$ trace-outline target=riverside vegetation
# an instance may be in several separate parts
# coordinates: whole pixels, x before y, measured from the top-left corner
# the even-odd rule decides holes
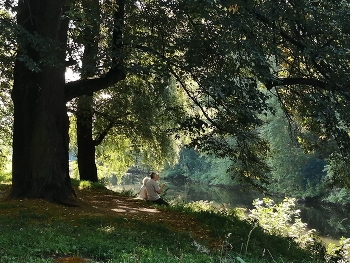
[[[38,200],[7,200],[6,196],[11,188],[9,184],[0,184],[0,259],[1,263],[41,262],[166,262],[325,262],[347,262],[347,253],[348,239],[343,239],[339,245],[332,245],[326,248],[317,237],[315,231],[306,231],[306,225],[301,222],[298,216],[298,211],[293,210],[293,199],[287,199],[279,205],[268,199],[255,200],[255,209],[248,212],[241,209],[228,209],[224,207],[216,207],[205,201],[186,203],[173,202],[170,208],[154,206],[136,198],[132,192],[126,191],[119,193],[108,190],[101,184],[73,181],[79,200],[80,207],[67,207]]]

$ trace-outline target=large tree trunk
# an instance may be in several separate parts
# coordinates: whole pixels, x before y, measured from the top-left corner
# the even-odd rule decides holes
[[[44,198],[48,200],[66,204],[73,204],[75,194],[70,182],[68,158],[68,145],[69,141],[68,132],[68,121],[64,91],[65,83],[65,50],[67,34],[68,22],[61,19],[64,9],[64,0],[23,0],[18,3],[19,7],[17,17],[18,23],[31,34],[39,34],[43,39],[34,47],[27,35],[20,35],[18,39],[19,46],[14,75],[14,84],[12,94],[14,105],[13,159],[13,172],[11,197],[16,198]],[[26,53],[29,58],[21,59]]]

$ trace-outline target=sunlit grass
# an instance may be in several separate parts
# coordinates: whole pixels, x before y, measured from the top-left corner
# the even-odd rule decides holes
[[[147,262],[158,258],[158,260],[170,257],[178,259],[169,262],[180,262],[180,259],[189,257],[190,258],[210,259],[210,257],[197,252],[194,247],[190,245],[192,240],[188,235],[173,232],[161,225],[157,225],[136,221],[132,221],[120,218],[111,218],[107,219],[95,218],[88,218],[69,222],[60,220],[53,220],[44,224],[40,222],[45,218],[37,218],[37,215],[29,213],[23,213],[19,215],[1,219],[0,240],[0,247],[6,249],[0,249],[0,254],[1,262],[29,262],[28,259],[46,260],[77,255],[90,259],[94,262],[133,262],[137,259],[143,259],[139,262]],[[182,245],[187,243],[187,247]]]
[[[308,251],[301,248],[291,239],[266,234],[262,228],[253,225],[238,216],[243,211],[219,207],[215,207],[204,201],[190,203],[174,204],[171,208],[156,207],[158,212],[170,216],[177,215],[170,219],[178,223],[176,229],[169,227],[166,223],[158,221],[156,215],[150,220],[144,220],[138,217],[128,218],[122,215],[79,214],[79,208],[66,208],[58,205],[45,203],[41,200],[26,200],[22,201],[0,201],[0,263],[49,262],[75,262],[79,259],[83,259],[87,262],[170,262],[238,262],[242,263],[255,262],[325,262]],[[182,224],[190,225],[191,232],[182,231]],[[99,198],[96,188],[92,199],[98,204]],[[101,197],[105,194],[112,194],[101,190]],[[85,194],[91,192],[84,187]],[[194,236],[195,232],[201,236]],[[79,187],[80,183],[74,186]],[[63,261],[69,259],[73,261]]]

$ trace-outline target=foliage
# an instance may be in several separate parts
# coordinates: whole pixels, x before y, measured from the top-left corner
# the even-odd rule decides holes
[[[268,233],[281,236],[286,236],[290,237],[298,243],[302,247],[311,247],[316,242],[315,233],[315,229],[307,230],[307,225],[301,221],[300,215],[300,210],[292,210],[295,206],[295,198],[285,198],[281,203],[276,205],[273,200],[268,198],[261,199],[263,200],[258,199],[254,200],[253,204],[255,208],[251,210],[248,216],[248,220],[254,223],[254,222],[264,229]]]
[[[190,202],[185,204],[184,205],[185,210],[187,208],[192,211],[197,212],[215,212],[217,209],[214,207],[212,202],[208,201],[201,200],[201,201]]]
[[[231,164],[231,161],[227,159],[221,159],[211,155],[204,154],[198,153],[195,149],[187,148],[183,148],[180,152],[178,161],[175,165],[170,167],[166,167],[163,171],[167,177],[171,178],[175,178],[179,175],[183,176],[195,182],[199,182],[214,185],[230,185],[234,184],[233,180],[227,175],[227,171]]]
[[[325,195],[323,199],[328,202],[336,204],[347,205],[350,203],[349,190],[350,185],[349,174],[349,166],[348,157],[344,158],[339,155],[339,153],[332,153],[327,160],[328,164],[326,165],[325,170],[327,173],[323,181],[324,185],[328,187],[327,195]]]
[[[334,188],[333,190],[329,191],[328,190],[328,195],[323,198],[323,201],[334,204],[338,204],[345,207],[349,205],[350,203],[350,192],[348,189],[342,188]]]
[[[14,19],[10,12],[8,12],[4,9],[0,8],[0,18],[1,22],[0,27],[0,38],[4,41],[1,41],[0,46],[0,114],[0,132],[2,151],[2,155],[5,154],[3,149],[12,146],[11,138],[12,140],[13,112],[13,105],[11,100],[10,93],[13,82],[13,70],[15,51],[14,53],[15,45],[15,24]]]
[[[91,17],[80,11],[84,5],[77,0],[63,16],[71,21],[69,45],[64,47],[76,70],[84,73],[89,66],[97,74],[89,79],[66,83],[66,100],[104,89],[110,99],[97,101],[93,108],[96,112],[95,133],[97,137],[113,124],[119,123],[112,134],[122,141],[127,137],[126,145],[135,147],[133,154],[154,167],[176,160],[177,149],[173,139],[184,136],[189,145],[199,151],[227,160],[231,166],[228,170],[231,177],[265,191],[269,181],[268,174],[270,170],[265,161],[269,152],[269,142],[259,134],[258,128],[263,124],[261,115],[273,111],[268,102],[269,96],[276,96],[285,113],[303,129],[310,132],[300,139],[309,151],[326,146],[332,152],[339,152],[339,156],[347,156],[350,147],[349,130],[350,117],[348,84],[349,80],[349,25],[346,20],[349,15],[349,3],[345,1],[298,1],[298,5],[291,1],[241,1],[237,0],[217,1],[122,1],[123,5],[110,1],[102,2],[96,15]],[[64,56],[58,62],[50,47],[58,49],[57,43],[41,36],[38,29],[33,35],[23,30],[17,40],[25,43],[23,53],[18,55],[18,60],[33,72],[41,71],[43,65],[55,66],[65,64]],[[90,52],[95,59],[81,70],[78,61],[87,46],[86,32],[100,25],[98,34],[92,34],[98,41],[99,52]],[[120,174],[131,161],[130,156],[108,153],[99,155],[121,162],[114,170]],[[4,25],[5,39],[3,47],[12,42],[14,31],[9,32]],[[301,180],[299,171],[292,170],[291,176]],[[2,1],[1,5],[10,11],[9,5],[12,1]],[[41,58],[37,61],[29,55],[31,50]],[[344,183],[347,175],[342,173],[340,183]],[[121,77],[110,80],[116,71]],[[116,12],[124,16],[114,20]],[[14,52],[16,45],[10,46],[10,51]],[[182,103],[169,106],[171,101]],[[125,76],[128,72],[128,79],[121,81]],[[145,143],[146,147],[142,148],[139,143]],[[297,163],[306,161],[302,157]],[[0,53],[2,60],[8,60]],[[173,96],[166,96],[168,90]],[[31,5],[19,5],[24,8]],[[178,102],[172,98],[181,98]]]
[[[281,45],[277,46],[280,51],[271,56],[276,56],[277,66],[273,72],[272,83],[274,78],[281,83],[275,83],[278,88],[276,94],[283,103],[285,110],[292,116],[296,117],[305,129],[312,131],[319,135],[324,134],[324,142],[337,138],[337,143],[342,144],[347,142],[348,106],[343,103],[336,103],[346,101],[348,94],[342,87],[343,82],[348,83],[347,66],[349,41],[346,33],[348,29],[344,19],[349,10],[347,1],[341,1],[329,3],[301,1],[297,5],[287,2],[282,2],[274,6],[273,1],[268,1],[263,4],[267,9],[262,11],[252,8],[260,21],[267,27],[272,29],[269,33],[282,40]],[[307,78],[309,84],[298,82],[299,77]],[[269,16],[265,11],[278,12],[275,17]],[[267,49],[274,52],[274,47],[268,45]],[[292,30],[296,25],[300,30]],[[341,65],[339,69],[334,65]],[[301,86],[293,85],[293,82]]]
[[[135,197],[139,194],[135,194],[132,190],[127,190],[124,189],[118,193],[122,195],[122,196],[131,197]]]
[[[6,182],[10,182],[11,180],[11,151],[9,147],[7,147],[5,143],[0,139],[1,146],[0,153],[0,181]]]
[[[93,100],[87,111],[93,114],[92,140],[96,148],[96,161],[99,172],[99,177],[116,174],[120,179],[128,168],[136,163],[159,170],[166,162],[172,163],[176,158],[177,147],[171,130],[176,123],[184,114],[183,104],[184,96],[179,96],[179,91],[173,78],[160,69],[152,68],[151,61],[155,59],[153,54],[138,54],[134,57],[134,52],[130,52],[129,47],[120,50],[120,43],[110,46],[111,34],[115,38],[116,27],[124,31],[123,38],[116,41],[129,43],[130,39],[129,31],[135,30],[133,26],[147,31],[147,26],[140,24],[128,15],[117,18],[121,21],[112,21],[110,17],[123,13],[125,8],[132,12],[129,6],[133,3],[99,3],[95,0],[94,5],[81,4],[74,5],[68,14],[72,20],[72,25],[69,32],[73,42],[83,45],[87,51],[83,53],[83,64],[80,69],[79,64],[73,65],[73,70],[83,72],[83,76],[101,76],[111,63],[119,63],[118,68],[122,64],[128,72],[125,80],[113,84],[107,89],[93,94]],[[72,111],[78,113],[81,103],[81,97],[78,101],[73,100],[70,104]],[[78,57],[81,52],[72,44],[71,54]],[[110,60],[110,56],[118,56],[115,60]],[[96,19],[89,19],[92,14]]]
[[[327,175],[325,179],[326,184],[334,187],[345,186],[346,188],[350,188],[349,169],[350,161],[349,163],[348,158],[345,159],[340,156],[339,153],[334,153],[329,156],[328,160],[328,164],[326,167]]]
[[[11,172],[6,172],[8,173],[4,173],[0,174],[0,183],[11,183],[12,177],[12,176]]]
[[[281,192],[283,193],[287,191],[294,196],[312,196],[320,194],[320,189],[323,183],[321,179],[325,176],[324,167],[326,162],[318,158],[324,154],[315,151],[307,152],[303,147],[298,138],[309,132],[305,131],[301,131],[300,125],[290,120],[286,114],[278,103],[276,98],[269,99],[270,106],[274,108],[274,112],[261,117],[265,123],[260,129],[261,135],[269,142],[270,150],[267,162],[271,169],[270,176],[270,183],[269,190],[275,192]]]
[[[104,144],[96,147],[96,163],[100,179],[107,178],[114,174],[119,178],[123,176],[129,167],[133,165],[134,157],[131,150],[131,143],[129,139],[125,136],[108,136]]]
[[[81,181],[80,180],[78,188],[81,190],[84,189],[105,189],[105,186],[101,183],[97,182],[83,181],[85,180]]]
[[[286,198],[279,204],[274,204],[274,201],[268,198],[264,198],[263,200],[258,199],[254,200],[253,204],[255,208],[251,210],[248,216],[249,221],[258,225],[268,233],[280,236],[290,237],[302,247],[307,248],[315,253],[325,253],[324,259],[328,262],[345,262],[348,258],[349,248],[349,243],[350,239],[341,238],[338,247],[334,244],[330,243],[327,248],[327,251],[322,251],[324,250],[323,246],[319,240],[314,229],[307,230],[307,224],[303,223],[300,218],[300,210],[294,210],[295,204],[295,198]]]
[[[79,174],[78,165],[76,160],[72,160],[69,162],[69,166],[70,172],[69,170],[70,177],[71,179],[79,181]]]
[[[108,177],[115,173],[120,180],[130,166],[136,165],[158,170],[166,163],[173,164],[177,158],[177,153],[181,140],[175,141],[173,134],[170,130],[173,126],[177,118],[181,118],[183,114],[183,106],[177,95],[178,90],[174,86],[174,81],[161,79],[144,79],[136,75],[129,75],[126,80],[118,84],[112,89],[106,90],[102,93],[96,93],[93,101],[94,115],[93,130],[94,140],[96,147],[96,162],[98,170],[99,178]],[[70,150],[76,154],[77,149],[76,135],[72,133],[75,131],[75,118],[71,117],[71,133]],[[75,106],[71,104],[73,111]],[[154,93],[158,93],[156,97]]]
[[[326,258],[327,262],[335,262],[333,261],[340,262],[348,262],[350,259],[350,238],[346,238],[342,237],[339,242],[339,245],[334,245],[336,244],[330,243],[327,247],[327,254]]]
[[[318,259],[323,257],[322,253],[317,254],[317,252],[322,252],[322,248],[316,252],[314,256],[308,255],[305,254],[306,250],[301,249],[294,243],[287,239],[281,238],[274,235],[265,234],[261,228],[257,228],[253,225],[242,219],[239,219],[238,215],[242,215],[242,211],[234,209],[228,209],[224,207],[219,207],[211,206],[210,203],[203,201],[200,201],[187,204],[183,207],[187,213],[191,213],[202,222],[214,228],[215,230],[213,234],[219,236],[224,240],[223,245],[224,249],[228,247],[232,249],[236,248],[236,249],[240,248],[239,253],[244,258],[248,258],[248,262],[271,262],[278,258],[284,262],[289,262],[289,259],[283,257],[294,257],[293,261],[298,260],[305,260],[305,258],[313,258],[312,262],[318,262]],[[280,252],[285,251],[288,253],[284,256],[280,255]],[[290,247],[287,249],[282,247],[285,246]],[[260,255],[258,251],[263,251]]]
[[[156,5],[151,1],[140,2],[140,8],[134,7],[132,17],[137,21],[147,21],[153,28],[142,34],[133,28],[128,36],[140,51],[132,53],[137,56],[143,56],[150,53],[153,57],[148,66],[152,70],[156,66],[166,74],[171,74],[190,100],[188,113],[175,130],[185,130],[192,141],[191,145],[202,151],[238,162],[237,170],[243,175],[243,170],[247,170],[246,179],[251,175],[252,182],[262,182],[264,165],[254,158],[258,153],[262,158],[265,147],[257,147],[263,144],[255,134],[254,127],[260,122],[255,116],[255,110],[264,110],[263,99],[264,95],[255,89],[254,81],[249,81],[247,73],[241,71],[245,66],[244,61],[237,63],[243,56],[235,61],[235,54],[239,37],[235,35],[237,26],[231,23],[226,11],[219,5],[209,2],[202,2],[202,9],[193,8],[199,3],[193,2],[161,2]],[[238,144],[231,144],[227,139],[231,133],[237,140]],[[247,166],[247,156],[254,165]],[[240,120],[246,124],[244,129],[242,124]],[[237,175],[233,170],[231,175]],[[219,78],[222,74],[225,78]],[[254,170],[255,165],[259,167]],[[250,100],[245,100],[246,96]]]
[[[202,135],[200,139],[194,140],[193,144],[203,151],[214,152],[217,156],[229,158],[237,163],[234,175],[259,186],[266,179],[262,173],[267,171],[266,167],[257,160],[266,154],[267,147],[261,139],[255,135],[255,128],[262,124],[256,114],[270,111],[267,101],[267,94],[262,94],[257,87],[257,82],[262,83],[278,100],[289,117],[298,122],[302,128],[313,133],[313,140],[307,140],[311,149],[321,145],[332,145],[331,149],[335,150],[337,143],[342,153],[346,153],[348,141],[349,105],[343,102],[348,100],[348,90],[344,89],[348,81],[348,51],[349,41],[347,37],[348,27],[345,18],[348,13],[348,3],[344,1],[328,3],[301,1],[296,5],[290,2],[262,1],[227,1],[221,7],[210,1],[202,3],[203,8],[191,14],[192,23],[189,29],[192,44],[197,33],[209,42],[202,48],[211,47],[204,51],[200,48],[186,50],[186,69],[191,67],[191,74],[198,85],[186,88],[196,105],[201,105],[206,121],[194,121],[199,130],[207,125],[216,132]],[[212,67],[206,68],[194,63],[200,61],[204,52],[207,56],[204,63]],[[186,22],[175,10],[171,19],[178,19],[185,27]],[[227,140],[227,134],[233,134],[237,142],[230,144]],[[226,78],[216,77],[224,72]],[[171,63],[175,64],[176,57],[172,57]],[[203,98],[198,94],[204,94]],[[250,166],[245,165],[248,161]]]

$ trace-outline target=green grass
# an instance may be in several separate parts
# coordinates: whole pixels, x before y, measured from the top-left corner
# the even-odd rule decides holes
[[[193,212],[194,217],[201,222],[207,225],[218,238],[224,241],[222,245],[223,249],[229,248],[235,254],[245,259],[245,262],[324,262],[323,248],[320,248],[316,255],[312,255],[309,251],[302,249],[291,239],[267,234],[259,227],[255,227],[245,221],[240,220],[235,214],[226,214],[214,213],[210,211]]]
[[[45,218],[39,218],[34,214],[27,213],[12,217],[0,219],[1,228],[0,231],[0,258],[2,263],[11,262],[51,262],[55,258],[65,257],[74,255],[91,259],[94,262],[163,262],[166,257],[168,262],[181,262],[182,259],[188,259],[190,263],[199,260],[196,262],[210,262],[211,256],[206,255],[196,252],[195,248],[191,245],[191,238],[187,235],[173,232],[161,225],[144,223],[139,221],[131,221],[119,217],[106,219],[96,218],[88,218],[74,221],[74,223],[58,221],[54,220],[47,224],[40,223]]]
[[[171,229],[165,224],[156,220],[146,222],[139,219],[126,218],[120,215],[112,216],[81,215],[77,216],[69,212],[58,215],[46,210],[43,201],[37,203],[33,206],[27,206],[21,202],[11,202],[1,201],[0,206],[0,263],[57,262],[83,262],[79,261],[59,261],[60,258],[77,257],[89,260],[85,262],[136,262],[163,263],[182,262],[186,263],[195,262],[237,262],[241,263],[260,262],[294,262],[325,262],[311,253],[298,247],[291,239],[273,236],[265,234],[263,230],[239,219],[234,213],[223,213],[211,211],[200,211],[184,205],[178,205],[171,208],[160,208],[162,213],[178,212],[186,214],[204,226],[209,230],[210,241],[204,237],[202,240],[195,239],[188,233]],[[209,249],[211,240],[218,240],[215,249]],[[173,220],[182,220],[177,218]]]
[[[235,262],[236,257],[240,256],[246,262],[317,262],[317,260],[311,260],[311,254],[298,248],[289,240],[266,235],[259,229],[254,229],[248,242],[248,234],[251,229],[249,225],[236,219],[232,221],[210,213],[197,213],[196,216],[211,227],[215,228],[215,234],[219,237],[227,236],[228,233],[232,233],[222,244],[222,250],[209,253],[200,250],[200,244],[193,246],[193,239],[187,234],[171,231],[163,225],[127,219],[121,217],[109,218],[98,218],[90,217],[72,221],[53,220],[43,215],[33,214],[29,211],[25,211],[15,216],[4,217],[0,218],[0,257],[2,263],[39,262],[52,262],[56,258],[71,256],[78,256],[91,259],[91,262],[200,262]]]

